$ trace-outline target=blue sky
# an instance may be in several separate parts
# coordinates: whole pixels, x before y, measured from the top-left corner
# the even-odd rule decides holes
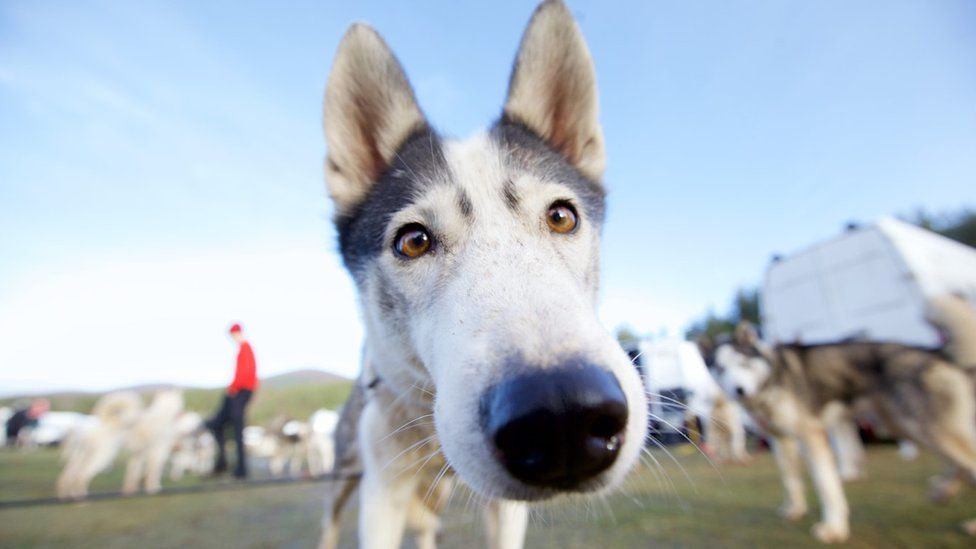
[[[229,378],[233,350],[223,331],[231,320],[241,320],[250,331],[263,374],[314,366],[354,375],[361,336],[352,286],[338,263],[322,174],[321,96],[335,47],[348,24],[359,19],[373,24],[397,52],[431,121],[447,134],[464,137],[487,125],[499,112],[513,55],[534,2],[288,3],[236,2],[37,2],[16,0],[0,3],[0,365],[0,391],[62,387],[103,388],[152,380],[207,385]],[[845,222],[926,209],[943,212],[974,204],[976,167],[976,5],[965,0],[934,1],[571,2],[596,61],[608,158],[609,211],[605,232],[602,318],[610,329],[626,321],[641,331],[675,333],[709,307],[725,309],[734,287],[759,281],[771,253],[791,252],[837,232]]]

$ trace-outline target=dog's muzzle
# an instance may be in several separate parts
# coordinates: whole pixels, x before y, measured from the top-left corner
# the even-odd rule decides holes
[[[485,392],[481,400],[481,422],[486,435],[494,445],[496,458],[512,476],[529,485],[565,490],[576,489],[609,468],[614,462],[623,443],[628,416],[627,400],[615,376],[609,372],[592,366],[532,373],[503,381]]]

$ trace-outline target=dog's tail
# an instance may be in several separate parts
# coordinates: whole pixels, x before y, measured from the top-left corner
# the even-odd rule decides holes
[[[107,426],[121,428],[127,428],[136,422],[143,410],[143,402],[137,393],[133,391],[120,391],[105,395],[98,400],[91,413],[102,423]]]
[[[955,363],[967,369],[976,370],[976,307],[960,296],[952,294],[947,294],[933,297],[927,302],[926,320],[938,330],[943,339],[943,350]]]

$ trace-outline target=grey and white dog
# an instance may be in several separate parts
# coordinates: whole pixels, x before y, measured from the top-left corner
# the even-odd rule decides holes
[[[617,484],[638,461],[647,425],[646,400],[638,374],[621,348],[596,318],[601,223],[604,216],[604,151],[593,63],[578,27],[562,1],[546,1],[536,10],[521,41],[501,118],[486,131],[462,142],[443,138],[425,120],[401,66],[379,35],[367,25],[352,25],[341,42],[329,76],[324,105],[327,143],[326,177],[335,208],[341,255],[357,286],[366,333],[363,372],[337,429],[338,467],[361,465],[359,545],[367,549],[397,547],[407,529],[416,533],[418,548],[434,546],[439,514],[449,496],[452,475],[468,485],[485,503],[490,547],[520,548],[527,521],[526,503],[567,494],[600,492]],[[349,480],[334,485],[328,499],[321,546],[332,547],[337,543],[339,512],[358,481]]]
[[[973,377],[976,371],[964,358],[976,339],[976,311],[955,304],[950,312],[941,301],[933,300],[930,321],[939,326],[954,344],[941,351],[911,347],[893,343],[855,342],[809,346],[783,345],[767,348],[759,341],[751,327],[740,324],[731,343],[720,346],[715,353],[715,371],[724,389],[737,397],[746,409],[761,422],[771,437],[785,491],[785,501],[780,511],[788,519],[798,519],[807,513],[800,459],[805,452],[821,507],[821,521],[814,526],[813,535],[822,542],[842,542],[849,537],[849,511],[840,476],[828,441],[828,431],[854,403],[871,408],[895,434],[914,441],[938,454],[949,467],[946,473],[931,480],[930,497],[938,502],[954,495],[965,481],[976,481],[976,404]],[[976,519],[961,525],[966,532],[976,536]]]

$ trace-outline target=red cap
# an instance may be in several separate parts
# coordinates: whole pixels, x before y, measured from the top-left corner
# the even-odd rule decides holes
[[[240,324],[239,323],[235,323],[230,327],[229,331],[231,334],[241,332],[242,328]]]

